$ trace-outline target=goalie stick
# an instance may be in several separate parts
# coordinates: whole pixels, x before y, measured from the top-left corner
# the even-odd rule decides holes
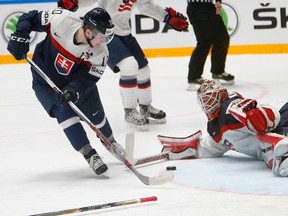
[[[101,132],[82,112],[73,102],[69,101],[68,103],[70,106],[80,118],[88,124],[88,125],[96,134],[107,146],[112,147],[114,151],[121,160],[138,178],[143,184],[148,185],[158,185],[167,183],[173,180],[174,176],[173,172],[169,172],[165,170],[164,170],[157,176],[150,177],[148,176],[143,175],[136,170],[131,162],[121,155],[114,147],[111,143]],[[26,55],[22,57],[27,60],[27,61],[34,69],[50,86],[56,93],[62,92],[46,74],[39,68],[37,64]]]
[[[115,207],[123,206],[140,203],[148,202],[153,201],[157,201],[157,197],[155,196],[150,196],[152,197],[147,197],[136,199],[121,201],[108,203],[95,205],[77,208],[62,210],[50,212],[43,213],[31,215],[29,216],[50,216],[65,215],[80,212],[85,212],[93,210],[97,210]]]
[[[132,165],[135,166],[143,165],[148,163],[157,162],[155,161],[169,160],[168,156],[169,154],[169,152],[165,152],[142,157],[140,158],[134,158],[133,153],[134,155],[134,133],[132,132],[126,134],[126,139],[125,148],[127,161],[128,159]]]

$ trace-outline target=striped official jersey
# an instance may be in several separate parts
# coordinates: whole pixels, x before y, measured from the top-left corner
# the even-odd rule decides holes
[[[75,44],[74,38],[76,31],[82,26],[82,20],[74,15],[75,14],[66,10],[59,9],[44,11],[39,12],[35,10],[21,16],[17,26],[17,31],[27,35],[32,31],[45,32],[47,33],[46,38],[36,46],[33,58],[34,62],[42,69],[59,88],[62,88],[73,81],[82,83],[77,85],[80,89],[78,90],[80,94],[87,87],[92,86],[102,77],[109,56],[108,53],[107,45],[103,43],[95,48],[90,47],[88,44]],[[44,81],[38,76],[38,81]],[[34,79],[37,79],[37,75],[34,74]]]
[[[106,10],[110,15],[115,26],[114,33],[120,36],[126,36],[131,33],[131,29],[129,21],[133,10],[136,6],[140,13],[144,14],[157,20],[162,23],[167,12],[163,8],[155,4],[153,0],[79,0],[79,7],[86,6],[90,6],[97,2],[96,6],[98,5]]]

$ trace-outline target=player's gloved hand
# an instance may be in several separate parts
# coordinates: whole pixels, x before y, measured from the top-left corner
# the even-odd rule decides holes
[[[75,12],[78,8],[78,0],[58,0],[58,4],[57,2],[59,8],[61,8],[71,11]]]
[[[253,99],[243,99],[236,103],[236,105],[238,108],[243,110],[243,112],[247,112],[252,109],[255,109],[257,106],[257,101]]]
[[[180,13],[175,11],[173,8],[170,7],[165,9],[165,11],[168,13],[165,15],[164,22],[177,31],[182,31],[187,29],[189,25],[188,20],[187,22],[187,17]]]
[[[65,90],[61,93],[56,93],[55,96],[55,103],[57,106],[66,107],[68,106],[68,102],[70,101],[74,103],[76,103],[78,101],[79,97],[79,93],[73,89],[69,89],[69,88]]]
[[[17,32],[12,33],[11,36],[11,37],[8,43],[8,47],[7,48],[10,53],[14,56],[16,60],[20,60],[24,58],[24,54],[25,55],[28,53],[29,49],[29,43],[30,37],[21,33],[16,31]]]

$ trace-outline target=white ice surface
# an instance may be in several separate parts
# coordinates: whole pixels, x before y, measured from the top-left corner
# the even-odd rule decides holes
[[[0,65],[0,216],[17,216],[48,212],[149,196],[157,196],[159,201],[75,214],[79,215],[128,216],[164,215],[171,216],[185,215],[206,216],[231,216],[253,216],[288,215],[288,178],[275,177],[263,162],[236,153],[230,152],[222,158],[197,160],[171,161],[138,168],[139,172],[151,176],[157,174],[168,165],[177,165],[173,182],[159,186],[145,186],[134,175],[102,147],[92,130],[85,125],[92,144],[103,157],[109,168],[110,180],[97,179],[82,156],[73,149],[55,119],[49,118],[37,100],[31,88],[31,75],[28,64]],[[167,114],[167,123],[163,125],[152,125],[149,132],[135,131],[135,156],[139,157],[160,152],[161,146],[157,140],[156,135],[187,136],[200,129],[205,133],[206,120],[195,99],[195,92],[186,92],[188,56],[179,58],[165,58],[149,59],[150,63],[153,92],[153,105],[164,110]],[[287,92],[288,70],[288,55],[228,55],[226,70],[236,76],[236,84],[227,89],[238,91],[248,98],[256,98],[261,102],[273,103],[278,100],[288,100]],[[122,120],[124,115],[118,85],[119,75],[107,70],[98,85],[107,115],[117,140],[124,144],[126,132],[134,131]],[[206,79],[211,77],[209,70],[211,60],[207,59],[204,76]]]

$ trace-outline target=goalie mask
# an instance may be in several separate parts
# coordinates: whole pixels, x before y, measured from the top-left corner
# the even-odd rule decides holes
[[[208,121],[210,121],[214,119],[218,116],[220,109],[221,104],[228,98],[228,93],[227,89],[222,86],[219,82],[216,82],[211,80],[207,80],[202,83],[197,92],[197,99],[202,109],[205,113],[208,119]]]
[[[85,29],[89,29],[91,30],[93,34],[93,38],[91,40],[95,37],[96,37],[99,32],[105,35],[105,40],[107,45],[113,39],[114,35],[114,25],[110,16],[107,11],[101,8],[94,8],[85,14],[85,16],[81,18],[83,21],[83,28]]]

